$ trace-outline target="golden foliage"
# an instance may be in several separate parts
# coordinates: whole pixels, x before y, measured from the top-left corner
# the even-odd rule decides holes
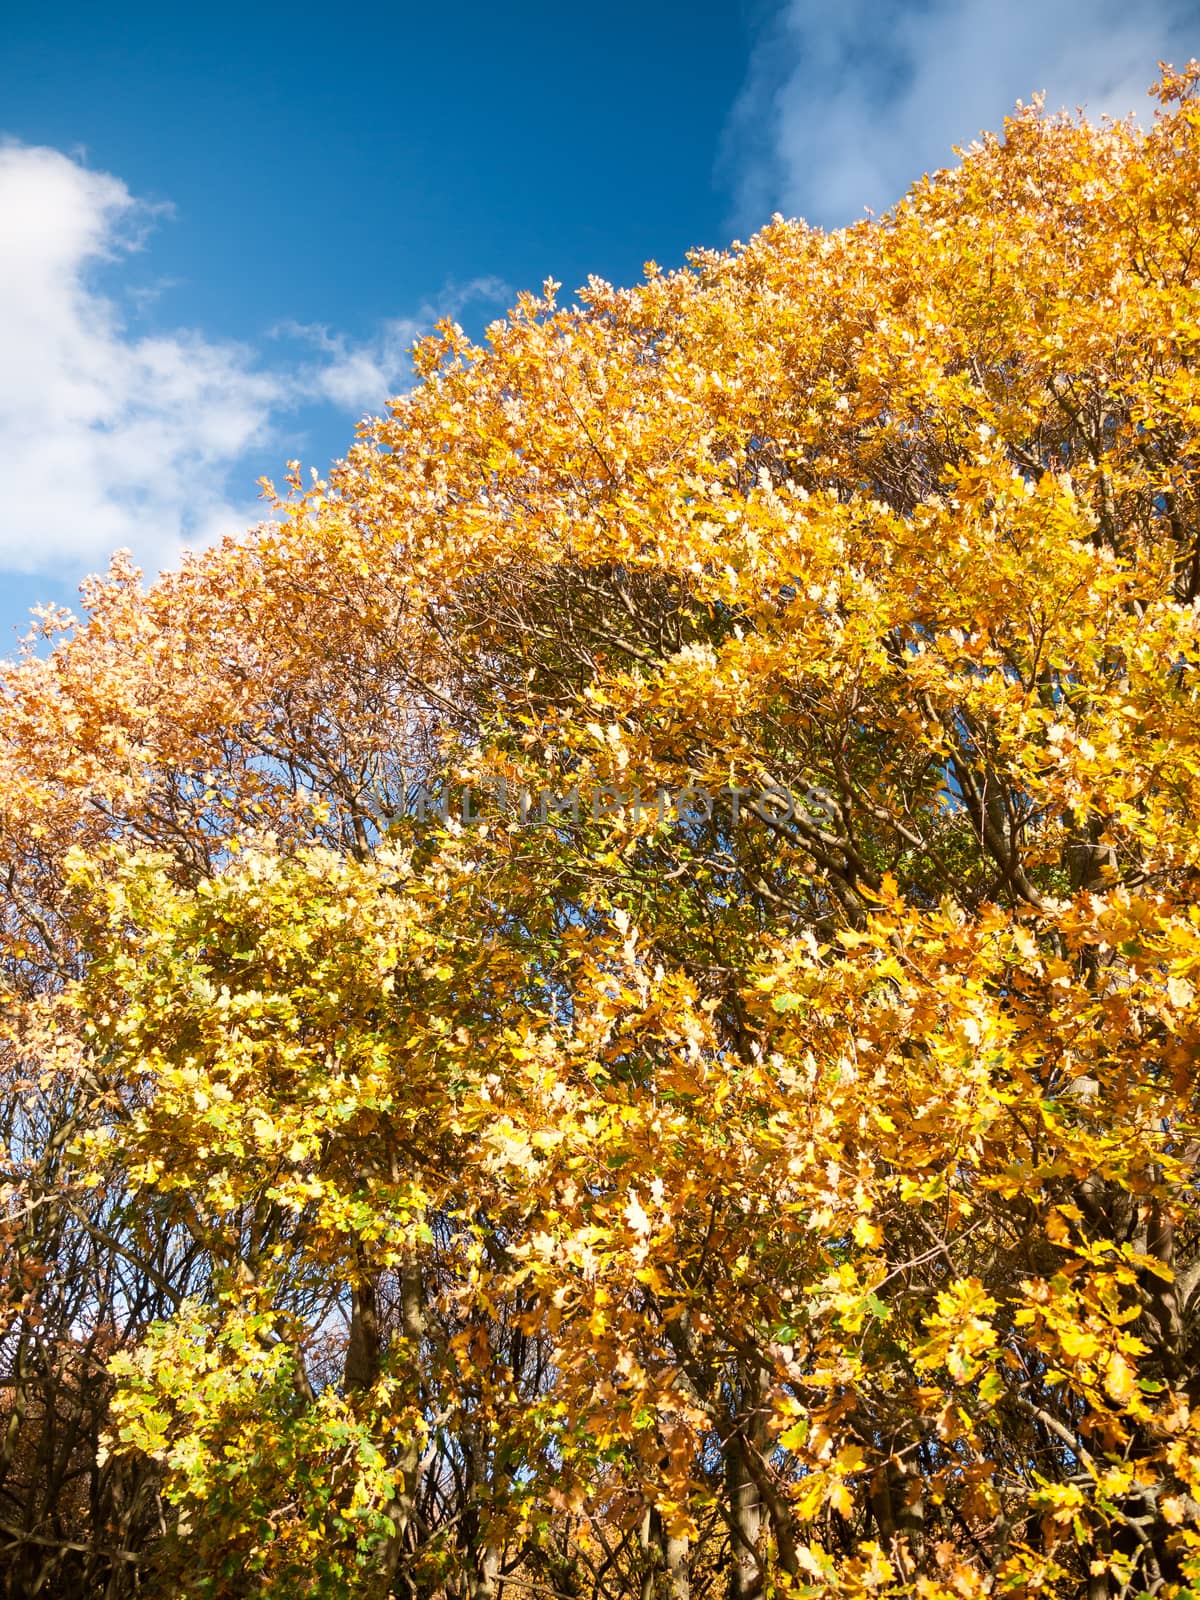
[[[156,1558],[176,1594],[237,1595],[647,1591],[946,1597],[1190,1593],[1200,1577],[1200,1219],[1197,1214],[1200,883],[1200,109],[1197,66],[1164,77],[1155,128],[1093,127],[1027,110],[879,219],[831,235],[777,219],[748,243],[623,291],[593,280],[574,307],[527,295],[478,348],[449,323],[417,349],[419,385],[368,426],[325,483],[293,477],[274,519],[144,589],[121,562],[85,596],[90,617],[6,672],[0,734],[9,1064],[16,1094],[74,1097],[66,1167],[38,1180],[58,1205],[104,1197],[118,1223],[186,1251],[174,1309],[118,1355],[105,1461],[153,1460],[175,1521]],[[496,785],[507,796],[470,821],[411,816],[415,788]],[[576,788],[607,802],[525,818],[518,795]],[[711,814],[660,815],[659,788],[720,796]],[[729,788],[794,796],[792,808],[732,815]],[[10,1212],[34,1199],[14,1135]]]

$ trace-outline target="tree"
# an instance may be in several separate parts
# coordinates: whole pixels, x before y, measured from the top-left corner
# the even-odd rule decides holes
[[[831,235],[776,219],[749,243],[621,292],[594,280],[573,308],[526,295],[478,348],[450,323],[417,348],[419,385],[369,425],[327,482],[292,477],[275,519],[144,588],[122,562],[85,594],[90,618],[5,672],[0,763],[5,871],[9,1419],[0,1520],[32,1593],[250,1595],[692,1597],[1186,1594],[1200,1583],[1199,723],[1199,65],[1162,82],[1152,131],[1022,113],[883,217]]]

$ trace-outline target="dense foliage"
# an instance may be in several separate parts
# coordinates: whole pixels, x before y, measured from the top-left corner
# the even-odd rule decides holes
[[[573,308],[526,296],[478,348],[450,324],[418,347],[419,385],[369,425],[326,483],[293,478],[274,519],[145,588],[121,560],[0,681],[4,1129],[0,1557],[9,1596],[525,1597],[1127,1596],[1200,1592],[1200,697],[1200,66],[1161,83],[1163,110],[1149,133],[1023,112],[884,216],[831,235],[777,219],[749,242],[621,292],[594,281]]]

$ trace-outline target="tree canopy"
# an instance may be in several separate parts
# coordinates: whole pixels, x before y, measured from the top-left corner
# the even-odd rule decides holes
[[[449,322],[417,347],[418,384],[369,423],[326,481],[293,470],[269,520],[146,585],[123,557],[0,678],[4,1130],[0,1545],[8,1595],[640,1600],[1168,1596],[1200,1592],[1200,676],[1200,65],[1161,80],[1150,131],[1022,111],[883,215],[834,234],[776,218],[754,238],[623,291],[593,280],[571,306],[526,294],[478,347]]]

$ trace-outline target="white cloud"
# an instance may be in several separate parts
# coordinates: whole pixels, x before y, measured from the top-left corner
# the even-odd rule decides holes
[[[729,128],[722,160],[736,182],[740,227],[758,226],[776,209],[830,227],[891,206],[919,175],[953,163],[952,146],[969,144],[985,128],[997,129],[1016,103],[1045,90],[1047,110],[1083,105],[1091,118],[1135,112],[1147,122],[1152,110],[1145,92],[1162,58],[1180,65],[1200,51],[1200,14],[1188,0],[1009,0],[1002,6],[991,0],[840,0],[787,0],[761,35]]]
[[[234,459],[264,435],[285,391],[278,377],[257,367],[251,351],[192,332],[138,338],[129,336],[114,304],[93,286],[94,269],[139,246],[157,210],[138,202],[118,178],[89,170],[54,149],[0,146],[0,379],[0,468],[5,494],[0,519],[0,565],[21,572],[67,571],[82,565],[104,565],[114,547],[130,546],[147,566],[169,563],[184,543],[200,543],[230,528],[243,527],[262,513],[251,498],[239,506],[224,497],[225,470]]]
[[[325,329],[303,331],[319,353],[300,362],[267,364],[254,349],[191,329],[140,337],[126,326],[114,301],[95,285],[99,267],[115,267],[143,242],[164,208],[145,205],[116,176],[95,172],[54,149],[0,144],[0,483],[0,571],[70,575],[106,565],[112,550],[126,546],[148,571],[171,564],[185,545],[198,546],[254,523],[264,514],[249,473],[237,464],[255,446],[282,444],[278,433],[289,408],[324,399],[356,415],[381,406],[409,377],[407,347],[434,319],[474,298],[499,298],[505,288],[491,279],[448,291],[444,302],[387,323],[376,338],[358,346]]]

